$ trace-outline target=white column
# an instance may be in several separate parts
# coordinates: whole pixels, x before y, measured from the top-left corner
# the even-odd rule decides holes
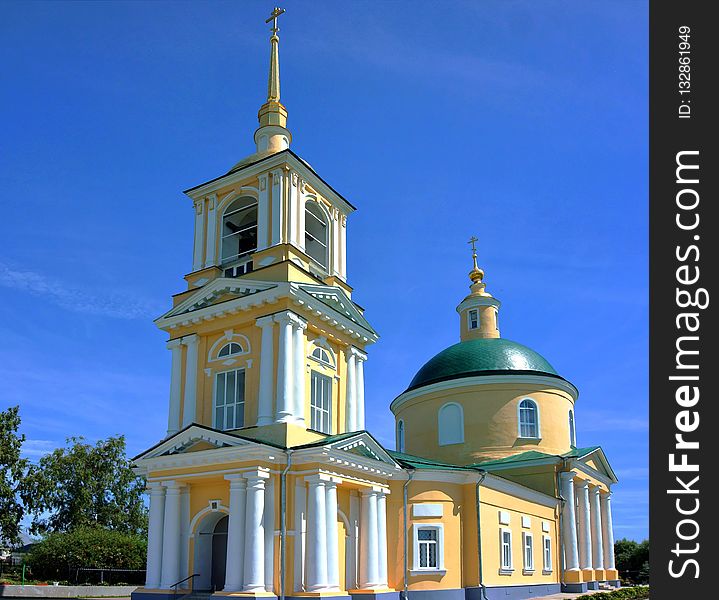
[[[191,485],[186,485],[181,488],[180,503],[180,560],[179,579],[184,579],[190,575],[189,570],[189,555],[190,523],[190,501]],[[192,583],[189,580],[182,583],[179,587],[181,589],[188,589]]]
[[[308,324],[301,319],[297,318],[294,323],[293,344],[293,353],[294,367],[293,371],[294,419],[298,425],[305,426],[305,402],[306,398],[305,375],[305,330]]]
[[[228,524],[225,585],[223,591],[228,592],[237,592],[243,589],[244,546],[246,519],[246,496],[247,482],[239,473],[224,476],[230,483],[230,511]]]
[[[340,239],[341,235],[340,233],[341,227],[338,210],[334,209],[331,222],[332,228],[331,232],[332,252],[329,266],[333,275],[339,276],[340,272]]]
[[[282,232],[284,224],[283,219],[284,211],[283,184],[283,173],[281,169],[277,169],[271,173],[272,177],[271,198],[272,215],[271,230],[271,245],[280,244],[283,240]]]
[[[326,498],[326,525],[327,547],[327,588],[333,590],[339,590],[340,583],[339,564],[339,550],[337,512],[337,482],[333,480],[325,482]]]
[[[256,321],[256,325],[261,328],[261,340],[259,374],[258,407],[258,415],[257,426],[270,425],[273,421],[273,403],[274,369],[274,339],[273,335],[274,329],[274,317],[272,315],[259,318]]]
[[[288,202],[289,214],[289,242],[295,246],[299,246],[299,214],[300,210],[299,189],[297,172],[287,172],[289,192]]]
[[[299,186],[300,192],[298,196],[299,205],[298,212],[298,244],[303,253],[305,250],[305,233],[306,201],[304,191],[304,181],[301,181]]]
[[[264,506],[264,547],[265,557],[264,561],[265,583],[265,590],[272,593],[274,586],[274,550],[275,516],[274,479],[270,476],[267,480],[265,485]]]
[[[287,422],[292,420],[294,406],[293,397],[293,363],[292,359],[293,351],[293,324],[289,313],[280,313],[274,316],[280,327],[277,382],[275,422]]]
[[[184,428],[195,421],[196,407],[197,376],[198,360],[198,346],[199,338],[197,334],[192,334],[182,338],[182,342],[186,347],[185,378],[185,383],[182,424]]]
[[[564,500],[564,506],[562,516],[562,533],[565,557],[565,570],[578,570],[578,553],[575,505],[574,484],[573,482],[574,472],[566,472],[560,474],[561,490],[561,494]]]
[[[356,428],[359,430],[365,429],[365,409],[364,386],[364,370],[363,365],[367,355],[358,354],[356,361],[356,408],[357,412],[356,421]]]
[[[358,589],[358,567],[357,562],[359,553],[358,549],[360,514],[359,494],[355,491],[351,489],[349,500],[350,505],[349,512],[349,525],[350,529],[346,548],[346,589]]]
[[[263,471],[255,471],[246,475],[247,484],[244,565],[244,583],[243,591],[250,592],[265,592],[265,577],[264,564],[265,560],[264,543],[265,539],[264,534],[265,480],[270,475]]]
[[[388,583],[387,566],[387,539],[386,516],[386,494],[383,492],[379,492],[377,497],[378,543],[378,565],[379,583],[380,587],[387,587]]]
[[[208,197],[207,209],[207,235],[204,267],[209,267],[215,264],[216,260],[216,237],[217,225],[216,212],[217,198],[215,193]]]
[[[160,483],[149,483],[148,487],[150,498],[149,504],[148,527],[147,562],[146,569],[146,581],[145,588],[150,589],[155,589],[160,587],[161,579],[162,557],[163,547],[163,535],[165,504],[165,487]]]
[[[592,565],[594,569],[604,569],[604,555],[602,533],[600,498],[600,487],[595,487],[590,491],[590,495],[592,538]]]
[[[607,493],[600,496],[601,506],[601,514],[602,528],[604,547],[604,568],[615,570],[614,538],[610,498],[612,493]]]
[[[174,434],[180,429],[180,420],[182,373],[182,343],[181,339],[174,339],[167,342],[167,347],[171,352],[171,369],[170,392],[167,436]]]
[[[162,555],[161,582],[160,588],[167,589],[179,581],[180,539],[181,485],[174,482],[166,482],[165,515],[164,513]]]
[[[295,541],[294,552],[294,591],[299,592],[304,590],[304,583],[305,547],[307,504],[307,489],[304,479],[297,477],[295,483],[295,498],[294,503],[295,507],[294,526]]]
[[[346,216],[341,214],[340,219],[340,275],[343,279],[347,279],[346,266],[346,256],[347,252],[346,239]]]
[[[203,268],[204,238],[205,227],[204,216],[204,200],[201,200],[195,203],[195,232],[193,254],[193,272]]]
[[[309,484],[308,499],[307,524],[306,569],[306,591],[313,592],[327,588],[327,538],[326,525],[327,521],[326,506],[325,481],[319,475],[306,478]]]
[[[591,569],[592,565],[591,556],[592,556],[591,545],[590,514],[589,491],[589,485],[587,481],[578,482],[577,487],[577,493],[579,502],[577,518],[578,524],[579,565],[580,569]]]
[[[378,550],[378,526],[377,503],[377,492],[373,490],[362,490],[361,495],[360,536],[360,589],[367,589],[379,587]]]
[[[265,173],[258,176],[259,187],[258,210],[258,226],[257,251],[268,248],[269,214],[269,201],[268,174]]]
[[[357,431],[357,412],[356,389],[356,367],[355,363],[356,359],[352,346],[347,349],[347,365],[346,390],[347,431]]]

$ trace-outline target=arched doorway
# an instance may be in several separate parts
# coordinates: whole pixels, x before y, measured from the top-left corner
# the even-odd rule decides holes
[[[217,511],[207,514],[201,521],[197,527],[194,538],[194,553],[193,569],[197,576],[193,584],[194,591],[219,591],[224,588],[227,550],[227,535],[229,518],[226,513]]]

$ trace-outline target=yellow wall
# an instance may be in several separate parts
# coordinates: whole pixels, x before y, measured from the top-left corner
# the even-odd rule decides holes
[[[406,401],[394,410],[397,421],[402,418],[405,428],[405,448],[407,453],[453,464],[468,464],[512,455],[531,450],[535,450],[551,454],[560,454],[570,451],[568,415],[573,406],[572,396],[563,391],[536,384],[522,383],[495,383],[459,387],[446,390],[429,392]],[[446,402],[456,402],[462,406],[464,414],[464,443],[440,446],[438,438],[438,411]],[[523,398],[530,398],[536,402],[539,409],[540,430],[541,440],[519,439],[518,422],[518,406]]]

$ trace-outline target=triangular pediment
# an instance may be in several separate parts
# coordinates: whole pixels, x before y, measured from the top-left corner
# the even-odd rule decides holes
[[[580,466],[591,472],[595,472],[615,483],[617,482],[617,477],[610,465],[602,448],[597,446],[592,448],[574,450],[576,455],[573,462],[576,466]]]
[[[188,297],[157,320],[159,326],[166,320],[184,316],[192,317],[194,313],[210,307],[236,300],[246,300],[249,304],[253,301],[255,296],[277,287],[275,283],[233,278],[217,278]]]
[[[202,426],[193,424],[171,436],[134,458],[133,462],[137,460],[182,454],[222,448],[257,445],[245,439]]]
[[[399,465],[384,448],[368,433],[363,431],[326,444],[325,445],[333,449],[395,466]]]
[[[315,284],[297,284],[296,288],[305,293],[315,300],[321,303],[325,306],[364,329],[376,335],[376,333],[357,307],[341,288],[334,286]]]

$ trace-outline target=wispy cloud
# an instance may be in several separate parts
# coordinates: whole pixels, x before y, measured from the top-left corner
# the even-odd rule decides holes
[[[27,458],[32,459],[37,459],[51,452],[57,447],[57,443],[50,440],[36,439],[26,439],[22,446],[22,455]]]
[[[157,316],[162,308],[156,303],[136,298],[126,294],[115,292],[98,293],[92,290],[53,279],[43,274],[33,271],[14,268],[6,264],[0,263],[0,286],[22,292],[44,297],[63,309],[81,313],[123,319],[145,319]]]

